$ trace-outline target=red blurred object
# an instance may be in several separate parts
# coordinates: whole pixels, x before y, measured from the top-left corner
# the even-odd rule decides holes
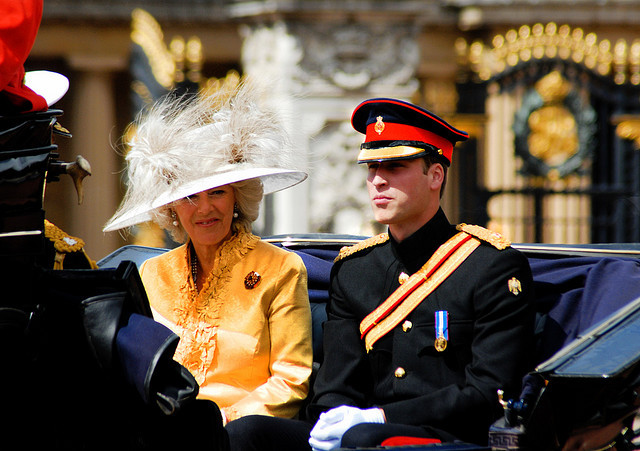
[[[34,44],[42,16],[43,6],[43,0],[23,0],[19,1],[0,1],[0,115],[47,110],[47,101],[24,84],[24,64]]]
[[[426,438],[413,437],[405,436],[396,436],[384,440],[381,444],[381,446],[397,446],[416,445],[420,445],[437,444],[442,443],[440,439]]]

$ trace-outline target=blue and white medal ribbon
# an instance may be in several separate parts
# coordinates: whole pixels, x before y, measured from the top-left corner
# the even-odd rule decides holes
[[[448,311],[443,310],[435,312],[435,334],[436,336],[434,346],[437,351],[442,352],[446,349],[449,337],[448,332]]]

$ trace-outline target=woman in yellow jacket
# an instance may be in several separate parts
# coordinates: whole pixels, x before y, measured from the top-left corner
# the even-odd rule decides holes
[[[175,240],[186,243],[144,263],[140,271],[155,318],[181,336],[174,358],[191,372],[200,386],[199,397],[212,400],[219,406],[225,423],[249,414],[294,417],[307,394],[312,362],[311,321],[305,266],[299,256],[262,241],[251,233],[251,224],[256,220],[263,195],[298,183],[306,178],[306,172],[290,169],[292,151],[284,131],[275,114],[257,106],[253,89],[243,85],[230,99],[210,97],[189,101],[174,98],[161,101],[139,120],[127,159],[128,190],[120,208],[105,227],[105,231],[115,230],[151,220],[170,232]]]

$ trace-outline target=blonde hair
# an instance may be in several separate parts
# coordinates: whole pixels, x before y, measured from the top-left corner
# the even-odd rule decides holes
[[[235,218],[232,224],[232,229],[234,232],[240,228],[250,231],[253,223],[258,217],[260,204],[263,197],[263,187],[260,179],[250,179],[231,184],[231,187],[234,189],[238,215],[238,218]]]

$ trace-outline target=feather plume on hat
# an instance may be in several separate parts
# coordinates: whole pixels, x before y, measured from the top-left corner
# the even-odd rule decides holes
[[[304,180],[308,175],[297,168],[294,149],[276,111],[258,103],[261,90],[245,81],[231,94],[222,92],[208,96],[188,99],[183,97],[167,96],[139,115],[135,135],[129,144],[130,149],[126,156],[127,191],[119,208],[105,226],[103,231],[113,231],[158,218],[162,208],[177,200],[205,190],[249,179],[260,179],[265,195],[294,185]]]

